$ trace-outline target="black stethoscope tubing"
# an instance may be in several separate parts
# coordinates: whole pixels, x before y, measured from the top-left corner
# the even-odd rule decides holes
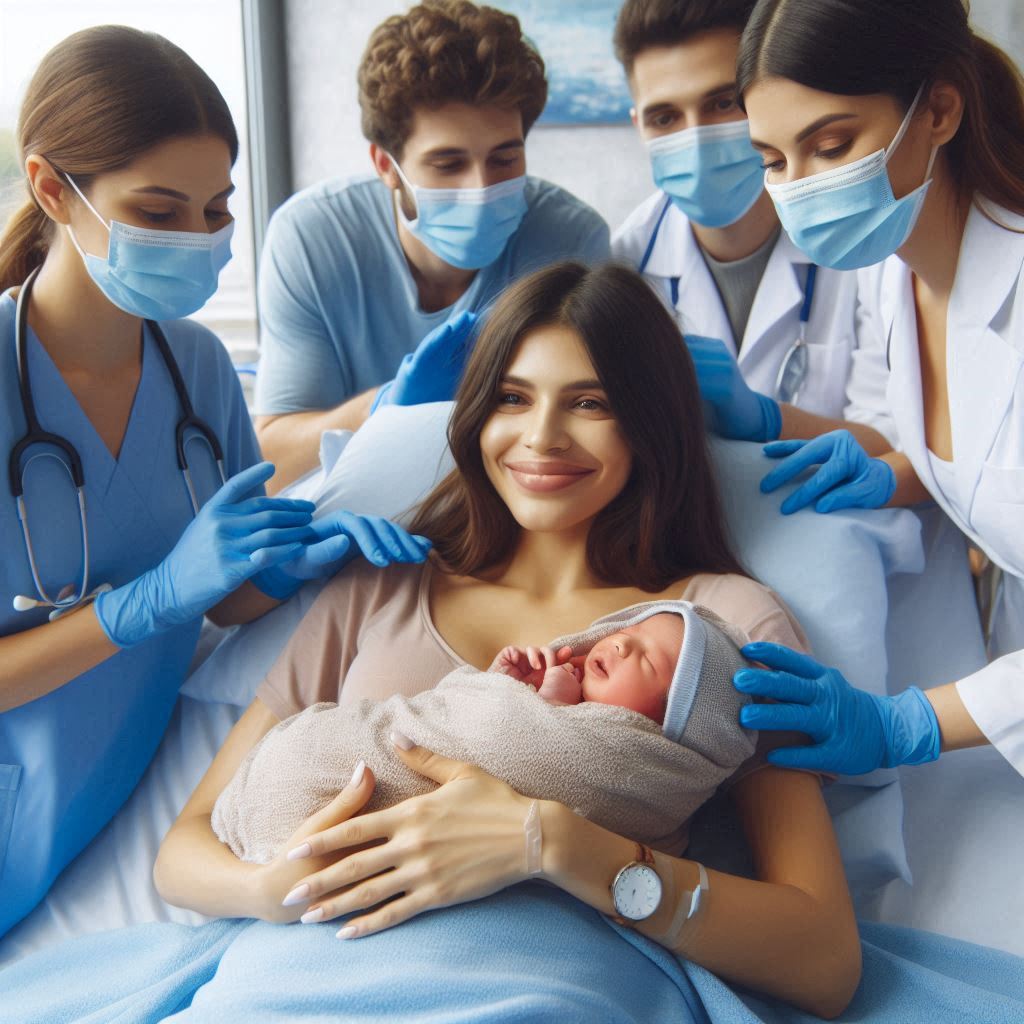
[[[36,268],[26,280],[19,295],[16,322],[16,353],[19,390],[23,412],[27,426],[27,432],[14,446],[9,457],[9,478],[11,493],[16,499],[24,494],[21,479],[21,457],[26,449],[34,444],[45,443],[57,447],[67,456],[73,481],[78,488],[84,487],[84,476],[81,460],[74,446],[66,439],[42,429],[37,416],[32,396],[27,355],[27,314],[32,287],[41,268]],[[176,426],[176,456],[179,469],[184,473],[189,470],[185,450],[185,434],[191,428],[202,435],[223,471],[223,452],[215,432],[195,413],[179,368],[162,328],[156,321],[146,320],[170,377],[183,414]]]
[[[53,608],[51,618],[77,606],[109,586],[105,585],[88,597],[89,549],[84,488],[84,472],[81,459],[75,447],[68,439],[43,429],[39,421],[32,394],[27,351],[27,319],[30,295],[41,267],[37,267],[27,278],[18,296],[15,323],[16,362],[20,400],[26,423],[26,432],[12,447],[8,461],[9,486],[18,509],[26,551],[39,601],[18,595],[13,606],[22,612],[43,603]],[[83,556],[82,583],[76,596],[50,599],[40,578],[30,534],[24,497],[22,459],[28,449],[39,444],[50,445],[63,453],[78,497]],[[185,451],[186,433],[190,430],[197,432],[210,448],[223,482],[225,478],[222,449],[215,433],[194,411],[181,373],[162,328],[154,320],[146,320],[171,380],[183,414],[175,428],[176,456],[195,515],[199,510]]]

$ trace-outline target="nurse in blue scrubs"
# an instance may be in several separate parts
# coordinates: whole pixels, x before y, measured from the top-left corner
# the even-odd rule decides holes
[[[204,613],[220,624],[251,620],[310,579],[334,571],[358,544],[374,562],[422,559],[424,547],[383,521],[369,524],[343,512],[311,526],[312,504],[263,496],[273,466],[259,462],[258,447],[230,359],[215,336],[186,317],[207,302],[231,253],[230,174],[239,146],[228,108],[212,80],[183,52],[159,36],[110,25],[74,34],[47,54],[29,86],[19,121],[19,141],[30,197],[0,239],[0,448],[8,462],[0,504],[0,936],[36,906],[57,876],[125,802],[157,748],[192,656]]]

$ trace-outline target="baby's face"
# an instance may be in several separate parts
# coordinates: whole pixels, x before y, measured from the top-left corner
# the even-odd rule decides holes
[[[680,651],[684,632],[684,622],[681,616],[671,613],[659,613],[607,637],[596,643],[583,662],[582,694],[583,700],[626,707],[661,723],[664,717],[667,697]]]

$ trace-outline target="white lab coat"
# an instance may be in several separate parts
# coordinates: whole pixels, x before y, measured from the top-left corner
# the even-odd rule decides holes
[[[1016,230],[1001,228],[973,206],[966,225],[947,320],[947,377],[953,448],[952,481],[943,489],[926,446],[915,306],[909,268],[896,256],[858,273],[862,343],[888,354],[891,367],[885,401],[895,420],[902,447],[924,485],[950,517],[1005,573],[1003,598],[997,610],[996,637],[1005,655],[956,685],[963,702],[982,731],[1020,773],[1024,774],[1024,232],[1024,218],[992,205],[990,214]]]
[[[834,418],[844,418],[851,366],[859,366],[857,389],[867,393],[856,400],[858,405],[877,407],[884,391],[887,374],[883,358],[875,348],[867,359],[853,359],[858,343],[856,328],[856,274],[819,268],[806,335],[809,357],[808,374],[796,404],[803,409]],[[749,387],[774,398],[780,366],[798,336],[808,260],[782,232],[771,254],[753,302],[737,360]],[[673,311],[683,332],[721,339],[735,358],[737,347],[727,313],[686,216],[673,203],[666,212],[642,274],[671,310],[671,279],[678,279],[678,299]],[[613,256],[639,269],[667,199],[660,190],[634,210],[612,238]],[[884,414],[876,415],[870,424],[894,441],[892,422]]]

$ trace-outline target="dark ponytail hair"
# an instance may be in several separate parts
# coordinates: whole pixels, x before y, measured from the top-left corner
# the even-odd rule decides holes
[[[632,452],[632,473],[621,493],[596,515],[587,539],[588,564],[605,583],[657,592],[697,572],[746,574],[732,550],[712,466],[694,365],[671,316],[638,272],[612,263],[590,268],[575,262],[560,262],[529,275],[506,289],[489,315],[463,373],[447,435],[456,467],[425,500],[409,529],[430,538],[447,569],[463,575],[478,575],[510,558],[521,530],[488,478],[480,450],[480,434],[495,410],[501,379],[520,342],[531,332],[550,325],[566,326],[579,336],[605,390],[620,430]]]
[[[72,175],[84,191],[95,175],[123,168],[148,149],[172,137],[212,134],[226,141],[233,164],[238,152],[238,138],[228,107],[215,83],[185,52],[161,36],[122,26],[101,26],[80,31],[63,40],[47,53],[31,80],[20,113],[18,125],[19,159],[35,152],[46,157],[57,168]],[[54,227],[29,191],[28,201],[11,217],[0,240],[0,292],[22,283],[31,271],[45,260]]]
[[[959,90],[964,100],[963,120],[956,134],[943,149],[961,199],[971,201],[976,193],[1018,214],[1024,214],[1024,80],[1008,54],[973,32],[968,21],[969,9],[962,0],[759,0],[743,35],[738,63],[738,87],[741,94],[760,78],[781,77],[816,90],[841,95],[888,94],[908,108],[922,84],[924,96],[936,81],[949,82]]]

